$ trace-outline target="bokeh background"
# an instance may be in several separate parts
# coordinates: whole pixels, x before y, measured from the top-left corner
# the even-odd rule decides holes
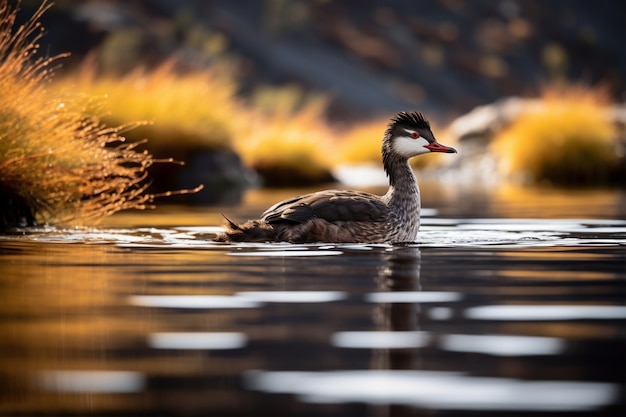
[[[42,19],[47,31],[43,50],[52,54],[71,52],[72,56],[62,64],[66,70],[77,64],[89,53],[96,53],[101,69],[121,73],[143,66],[150,68],[173,56],[183,65],[192,68],[203,68],[223,59],[234,60],[233,75],[239,83],[237,92],[246,95],[261,86],[297,85],[307,91],[321,91],[332,96],[326,115],[330,120],[386,115],[399,109],[416,108],[443,118],[459,115],[503,96],[538,94],[541,86],[556,79],[602,83],[608,86],[614,99],[623,100],[626,57],[623,46],[625,31],[626,3],[614,0],[594,2],[582,0],[529,0],[347,1],[249,0],[245,1],[153,0],[129,1],[59,1]],[[34,9],[40,1],[22,1],[23,9]]]
[[[115,126],[142,121],[149,122],[125,133],[130,140],[149,139],[145,146],[157,158],[184,161],[186,165],[156,164],[151,171],[153,193],[205,185],[201,192],[180,197],[187,202],[206,203],[237,202],[248,187],[313,185],[339,180],[348,184],[364,177],[341,168],[350,165],[379,165],[380,139],[388,119],[396,110],[419,110],[429,117],[439,141],[460,148],[459,158],[422,158],[415,167],[448,172],[448,177],[478,183],[506,180],[521,183],[575,186],[623,186],[626,181],[624,125],[626,119],[625,96],[626,53],[624,49],[626,5],[623,1],[550,0],[320,1],[276,0],[252,1],[146,0],[136,1],[57,0],[41,19],[46,31],[38,52],[52,56],[71,53],[57,61],[51,91],[76,91],[90,98],[101,98],[107,108],[104,121]],[[27,20],[41,3],[36,0],[23,0],[19,17]],[[529,113],[541,114],[552,108],[557,114],[534,124],[522,118]],[[553,155],[534,166],[535,155]],[[584,105],[578,109],[563,109],[563,103]]]

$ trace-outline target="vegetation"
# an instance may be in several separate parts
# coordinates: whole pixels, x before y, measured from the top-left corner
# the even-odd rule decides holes
[[[545,91],[540,105],[524,114],[496,137],[493,150],[502,158],[502,169],[504,173],[522,182],[539,183],[549,183],[557,185],[600,185],[619,181],[620,162],[617,150],[617,135],[616,126],[607,113],[610,103],[606,96],[601,90],[586,88],[579,86],[553,86]]]
[[[199,151],[235,151],[248,167],[262,175],[266,186],[303,185],[332,180],[330,172],[333,165],[349,163],[380,163],[381,138],[388,122],[387,117],[359,124],[338,136],[323,119],[327,104],[325,97],[305,94],[296,87],[258,88],[245,100],[237,95],[239,86],[224,58],[216,59],[209,68],[198,70],[181,69],[173,59],[151,70],[135,69],[122,74],[118,71],[101,72],[94,61],[88,61],[78,70],[64,77],[52,77],[51,65],[57,58],[37,58],[38,42],[43,32],[38,20],[49,7],[46,1],[23,27],[15,28],[16,11],[0,0],[0,172],[0,229],[39,222],[76,224],[90,222],[120,210],[145,207],[155,196],[145,192],[147,171],[155,161],[151,154],[165,158],[171,155],[182,161]],[[502,157],[502,170],[507,176],[527,182],[567,185],[597,184],[624,181],[624,159],[619,159],[616,127],[606,114],[609,101],[601,91],[579,87],[553,87],[545,91],[541,106],[525,113],[495,137],[492,150]],[[437,165],[437,155],[412,160],[416,169]],[[145,137],[152,154],[136,150],[144,143]],[[438,137],[446,133],[435,126],[433,130]]]
[[[0,106],[0,220],[0,229],[31,225],[40,222],[77,224],[96,220],[117,211],[132,208],[144,208],[154,197],[144,193],[146,170],[153,162],[151,155],[136,150],[137,144],[125,144],[122,134],[134,125],[128,124],[117,127],[107,127],[98,119],[98,103],[78,99],[69,93],[51,95],[46,89],[51,73],[51,65],[56,58],[37,58],[38,43],[44,31],[38,20],[49,7],[45,1],[34,15],[21,27],[14,29],[17,11],[2,0],[0,4]]]
[[[234,137],[234,146],[247,165],[259,173],[264,179],[266,185],[274,186],[278,185],[289,186],[313,184],[332,180],[330,169],[332,165],[332,153],[333,133],[322,118],[327,103],[323,97],[306,97],[296,87],[284,87],[279,89],[267,88],[257,90],[252,99],[252,108],[247,111],[247,122],[242,125],[243,129]]]
[[[126,134],[129,139],[136,140],[147,137],[150,151],[156,155],[189,155],[182,149],[205,150],[233,149],[243,160],[246,165],[260,174],[266,185],[299,185],[330,180],[330,160],[327,155],[333,134],[323,120],[326,103],[322,97],[306,97],[296,87],[262,88],[255,91],[248,103],[236,97],[237,86],[227,67],[213,66],[203,70],[183,71],[177,70],[175,61],[170,61],[151,71],[137,70],[124,75],[98,74],[93,63],[86,63],[79,72],[60,79],[55,84],[55,89],[62,91],[75,87],[88,97],[106,97],[108,116],[103,120],[112,125],[131,123],[135,120],[147,120],[151,123],[139,127]]]
[[[54,81],[54,88],[58,91],[77,89],[87,97],[103,97],[107,106],[107,115],[103,119],[108,125],[122,125],[139,120],[145,120],[149,123],[127,133],[128,139],[137,140],[148,138],[151,151],[158,154],[161,149],[175,146],[216,149],[230,147],[235,125],[240,122],[236,116],[239,106],[235,98],[236,85],[226,71],[212,67],[206,70],[182,73],[177,72],[175,61],[168,61],[150,72],[140,68],[124,75],[99,74],[94,63],[87,61],[78,72]]]

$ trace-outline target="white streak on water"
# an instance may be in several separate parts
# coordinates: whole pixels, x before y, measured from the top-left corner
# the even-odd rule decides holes
[[[56,392],[79,393],[129,393],[142,391],[145,387],[145,379],[144,375],[138,372],[126,371],[109,371],[63,370],[61,371],[44,371],[39,374],[39,383],[44,390]]]
[[[453,302],[461,300],[462,296],[459,292],[438,292],[434,291],[430,292],[426,291],[399,291],[397,292],[382,292],[370,293],[366,295],[366,300],[375,303],[428,303]]]
[[[521,356],[544,355],[556,355],[562,353],[565,348],[565,343],[562,339],[549,337],[514,336],[512,335],[473,335],[452,334],[442,336],[440,341],[441,347],[445,350],[457,352],[480,353],[501,356]]]
[[[430,334],[426,332],[416,331],[348,331],[344,332],[338,332],[332,335],[331,342],[334,346],[345,348],[385,349],[398,349],[417,348],[427,346],[430,340]]]
[[[180,333],[171,332],[173,333],[154,333],[148,336],[148,343],[151,347],[159,349],[205,350],[217,350],[236,349],[244,347],[247,342],[247,338],[245,334],[236,332],[232,332]]]
[[[351,371],[303,372],[294,371],[250,371],[244,375],[245,384],[252,389],[273,393],[289,393],[297,395],[302,401],[321,403],[342,403],[357,402],[373,404],[398,404],[435,409],[464,410],[545,411],[586,411],[613,404],[619,395],[619,388],[616,384],[592,382],[554,381],[526,381],[504,378],[472,377],[457,373],[442,372],[373,370]]]
[[[258,307],[260,303],[249,298],[233,296],[219,295],[137,295],[130,297],[130,304],[145,307],[174,308],[197,309],[218,309],[241,308],[253,308]]]
[[[626,319],[626,307],[622,306],[614,306],[570,305],[493,305],[491,306],[483,306],[468,308],[464,313],[465,317],[470,319],[485,320],[512,321],[550,321],[597,319],[606,320],[613,320]]]
[[[247,299],[253,302],[282,303],[323,303],[337,301],[347,298],[347,294],[345,292],[337,291],[251,291],[247,292],[240,292],[235,295],[242,299]]]
[[[233,256],[256,257],[304,257],[325,256],[329,256],[340,255],[344,253],[341,251],[324,250],[322,251],[308,250],[304,251],[300,250],[282,250],[280,251],[250,251],[230,252],[226,255]]]

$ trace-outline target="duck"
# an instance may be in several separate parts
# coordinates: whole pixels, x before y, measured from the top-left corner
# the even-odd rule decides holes
[[[415,241],[420,225],[421,200],[417,179],[409,163],[409,158],[428,153],[457,153],[456,149],[440,144],[435,138],[429,122],[421,112],[397,112],[391,119],[383,136],[381,149],[383,166],[389,181],[388,191],[381,196],[361,191],[345,190],[325,190],[299,196],[276,203],[268,209],[257,219],[238,224],[224,216],[227,222],[224,232],[217,234],[215,242],[278,242],[303,243],[402,243]]]

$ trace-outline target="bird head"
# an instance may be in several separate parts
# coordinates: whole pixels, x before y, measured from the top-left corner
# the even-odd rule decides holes
[[[429,123],[420,112],[398,112],[391,120],[385,133],[385,139],[389,142],[391,151],[407,159],[421,154],[433,152],[452,153],[458,152],[454,148],[440,144],[435,138],[431,130]]]

